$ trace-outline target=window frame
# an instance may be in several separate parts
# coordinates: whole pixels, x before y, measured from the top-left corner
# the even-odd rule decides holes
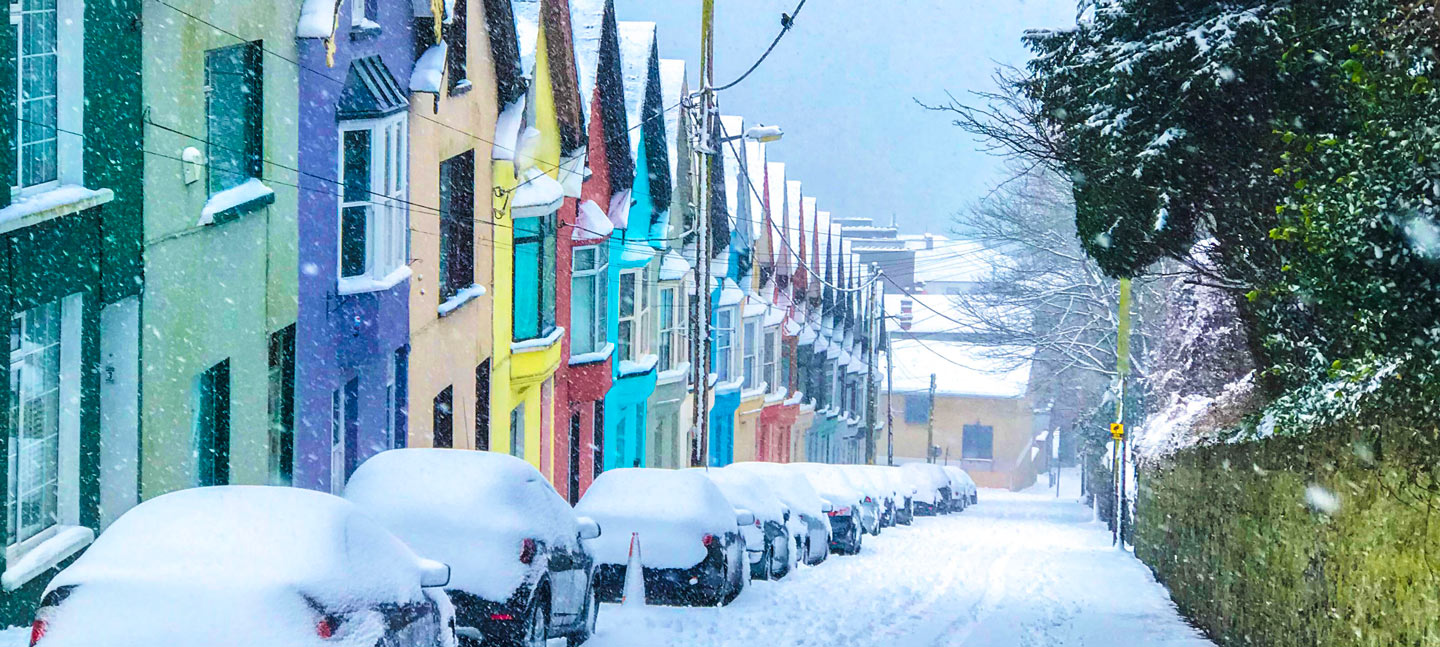
[[[659,288],[657,307],[659,311],[657,315],[659,329],[658,370],[663,371],[673,370],[684,362],[683,327],[684,315],[689,312],[686,308],[684,291],[677,286],[663,286]],[[665,304],[668,297],[669,305]]]
[[[540,217],[515,219],[512,243],[512,342],[543,338],[553,333],[556,328],[556,281],[558,211]],[[523,312],[514,296],[533,288],[536,292],[534,319],[534,334],[521,333],[522,316],[528,317],[531,313]],[[533,274],[527,266],[522,268],[521,255],[523,250],[531,247],[535,249]],[[538,230],[521,235],[522,222],[527,226],[533,222],[539,222]],[[533,278],[533,285],[528,283]]]
[[[962,437],[961,460],[975,460],[994,461],[994,425],[983,425],[978,423],[962,425]],[[973,456],[969,454],[971,446],[968,440],[974,432],[979,439],[983,433],[986,440],[983,449],[987,450],[988,456]],[[982,448],[978,442],[975,446],[977,450]]]
[[[753,389],[759,386],[760,357],[761,323],[759,317],[749,317],[742,320],[741,359],[742,374],[744,378],[742,389]]]
[[[205,52],[204,68],[205,80],[204,90],[206,125],[206,188],[208,197],[240,185],[251,179],[263,178],[264,78],[262,47],[258,40],[210,49]],[[253,89],[244,99],[233,97],[217,97],[214,86],[211,81],[213,57],[230,50],[243,51],[247,57],[244,63],[246,75],[252,77]],[[245,104],[246,115],[244,151],[233,149],[216,142],[221,137],[213,131],[215,116],[214,107],[217,100],[222,102],[239,101]],[[215,149],[223,149],[244,155],[242,171],[245,175],[245,179],[217,188]]]
[[[408,168],[408,111],[403,111],[383,118],[341,121],[338,126],[337,149],[337,175],[340,179],[340,190],[337,202],[336,271],[339,291],[343,294],[366,292],[389,287],[380,283],[408,264],[409,249]],[[368,133],[369,142],[367,183],[361,199],[349,199],[347,133]],[[363,209],[365,216],[363,270],[356,274],[346,274],[346,213],[347,209]]]
[[[776,392],[780,390],[780,385],[778,377],[779,361],[779,354],[778,341],[780,336],[778,326],[768,326],[763,328],[761,336],[762,341],[761,374],[767,386],[767,391]]]
[[[645,337],[645,322],[648,309],[645,294],[644,268],[633,268],[624,270],[620,273],[618,332],[619,347],[617,356],[623,361],[636,361],[645,355],[648,348]],[[628,316],[625,311],[624,294],[627,283],[630,283],[634,294],[632,298],[632,310]],[[629,333],[625,332],[628,324]]]
[[[476,255],[475,226],[476,191],[475,184],[475,151],[472,149],[442,160],[439,173],[440,197],[440,212],[437,216],[440,223],[440,250],[437,297],[442,304],[475,284]],[[464,278],[461,269],[454,266],[456,261],[463,261],[463,266],[468,266],[469,276]]]
[[[84,4],[73,0],[56,0],[54,29],[55,37],[54,66],[55,70],[52,123],[50,136],[41,139],[54,142],[53,178],[29,184],[22,179],[25,156],[23,148],[25,141],[23,129],[28,121],[23,118],[24,74],[25,14],[35,12],[23,10],[23,1],[11,2],[9,9],[9,23],[15,31],[15,42],[12,59],[15,63],[15,107],[9,117],[15,130],[11,150],[7,151],[14,166],[14,174],[4,179],[11,188],[12,200],[50,191],[63,184],[83,185],[84,140],[76,134],[84,132]]]
[[[572,319],[571,324],[571,355],[580,355],[597,352],[605,347],[607,334],[606,328],[608,300],[608,244],[578,246],[572,249],[571,306]],[[574,315],[581,311],[575,299],[583,293],[575,287],[583,282],[591,282],[593,299],[590,320],[578,325]],[[588,328],[592,340],[589,346],[577,346],[576,342],[579,338],[575,333],[582,325]],[[594,262],[589,269],[580,269],[577,260],[582,253],[593,252]]]
[[[81,332],[84,304],[83,295],[73,294],[57,300],[34,306],[22,312],[12,313],[12,327],[20,316],[47,307],[57,307],[59,352],[56,393],[57,398],[54,499],[54,522],[37,530],[23,540],[17,539],[21,535],[9,521],[10,505],[14,504],[17,522],[21,513],[19,497],[10,487],[19,487],[19,473],[11,474],[19,465],[19,444],[13,435],[7,445],[8,461],[5,510],[9,531],[5,536],[4,554],[7,564],[14,564],[23,556],[52,538],[64,528],[80,526],[79,464],[81,455],[79,402],[81,386],[73,377],[81,374]],[[16,356],[12,352],[7,413],[12,406],[19,409],[14,388],[17,384]],[[6,434],[14,434],[17,430],[13,427]]]
[[[715,372],[721,382],[731,381],[734,368],[734,338],[735,332],[734,321],[737,314],[733,305],[728,307],[716,308],[715,313],[716,323],[714,327],[715,333],[714,349],[715,359]]]

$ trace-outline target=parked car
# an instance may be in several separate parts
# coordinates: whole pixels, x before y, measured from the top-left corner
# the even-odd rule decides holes
[[[715,483],[733,507],[750,511],[754,517],[754,523],[740,529],[745,539],[751,579],[768,580],[781,578],[788,573],[790,565],[790,544],[788,528],[789,510],[774,494],[764,481],[752,474],[715,468],[692,468],[694,472],[699,473]]]
[[[872,465],[835,465],[834,468],[839,470],[866,493],[868,499],[876,505],[877,522],[871,533],[878,536],[883,528],[895,525],[894,519],[895,509],[895,491],[886,480],[871,469]]]
[[[858,554],[861,550],[865,533],[862,507],[865,495],[828,466],[809,463],[790,463],[787,468],[805,477],[816,491],[831,507],[827,512],[831,527],[831,535],[829,546],[831,552],[846,555]]]
[[[916,512],[922,516],[932,516],[949,512],[950,490],[949,479],[939,466],[926,463],[909,463],[901,466],[911,482],[916,486],[919,497]]]
[[[862,530],[871,535],[879,535],[882,527],[883,497],[883,488],[856,474],[851,473],[846,469],[853,466],[845,465],[810,463],[799,463],[800,466],[829,473],[853,489],[861,494],[859,507],[860,511],[859,517]]]
[[[963,509],[978,502],[978,487],[972,478],[961,468],[957,466],[944,466],[945,471],[950,475],[952,483],[957,485],[957,497],[963,501]]]
[[[226,486],[184,490],[152,499],[128,511],[48,585],[31,629],[38,647],[153,647],[161,645],[303,647],[362,644],[380,647],[453,647],[453,608],[441,588],[449,581],[447,565],[422,558],[349,502],[333,495],[297,488]]]
[[[913,522],[914,496],[917,489],[904,475],[898,467],[877,465],[875,466],[860,466],[875,474],[881,481],[889,487],[893,495],[893,523],[900,525],[909,525]]]
[[[457,631],[462,644],[538,645],[551,638],[568,638],[579,644],[592,635],[599,607],[593,588],[594,560],[581,541],[599,536],[601,528],[592,520],[581,518],[530,463],[504,453],[418,448],[386,451],[367,460],[353,473],[344,496],[421,554],[451,564],[452,572],[447,592],[456,608]]]
[[[746,509],[736,510],[711,480],[696,472],[642,468],[620,468],[601,473],[576,506],[576,512],[594,519],[606,528],[606,533],[588,544],[597,561],[596,588],[601,600],[620,601],[633,539],[638,540],[647,602],[658,604],[710,605],[726,604],[739,595],[748,580],[744,540],[739,527],[754,525],[754,515]]]
[[[791,513],[789,521],[794,536],[796,560],[809,565],[819,564],[828,557],[831,532],[829,513],[831,507],[816,491],[806,478],[780,464],[763,462],[743,462],[730,465],[724,469],[743,471],[757,475],[765,481],[780,500],[789,507]]]

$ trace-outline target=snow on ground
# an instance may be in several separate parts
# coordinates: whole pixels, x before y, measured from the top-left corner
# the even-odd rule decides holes
[[[0,647],[28,647],[30,634],[30,629],[27,627],[14,627],[7,629],[0,629]]]
[[[1134,647],[1212,647],[1210,643],[1179,618],[1166,592],[1134,557],[1111,548],[1109,534],[1075,498],[1078,479],[1068,474],[1062,481],[1067,498],[1056,499],[1053,489],[1042,485],[1022,493],[981,490],[981,504],[959,515],[919,519],[912,528],[887,529],[881,537],[867,537],[861,556],[832,557],[819,566],[802,569],[779,582],[754,582],[730,607],[690,609],[657,607],[627,609],[607,604],[600,610],[598,635],[587,645],[595,647],[631,647],[657,645],[711,645],[828,646],[840,643],[870,647],[930,646],[1047,647],[1114,644],[1118,636]]]

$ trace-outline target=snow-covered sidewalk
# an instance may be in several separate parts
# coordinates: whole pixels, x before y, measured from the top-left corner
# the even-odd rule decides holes
[[[881,537],[867,537],[861,556],[833,557],[815,568],[804,568],[779,582],[754,582],[730,607],[694,609],[651,607],[633,611],[608,604],[601,610],[598,635],[588,644],[598,647],[749,645],[768,647],[852,645],[871,647],[966,646],[1005,647],[1111,645],[1138,647],[1207,647],[1212,644],[1179,618],[1166,592],[1134,557],[1111,548],[1109,535],[1074,498],[1056,499],[1053,492],[1041,488],[1025,493],[981,491],[981,504],[959,515],[918,519],[915,527],[887,529]]]

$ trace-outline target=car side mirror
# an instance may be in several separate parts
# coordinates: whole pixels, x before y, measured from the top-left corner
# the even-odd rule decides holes
[[[827,500],[822,502],[821,510],[825,513],[831,513],[834,509],[833,505]]]
[[[438,561],[420,558],[421,582],[422,588],[436,588],[448,586],[451,578],[451,569],[449,565]]]
[[[742,509],[736,509],[736,523],[740,526],[749,526],[755,524],[755,517],[753,513],[748,510]]]
[[[595,539],[601,536],[601,528],[597,522],[590,518],[586,517],[578,517],[577,522],[579,530],[579,538],[583,540]]]

